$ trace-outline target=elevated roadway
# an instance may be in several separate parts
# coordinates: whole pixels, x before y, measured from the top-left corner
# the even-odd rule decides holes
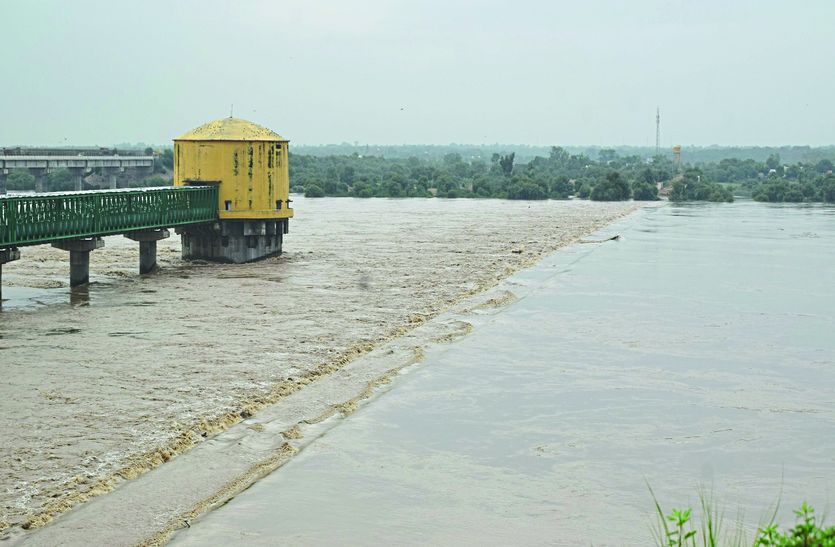
[[[75,189],[79,192],[82,188],[84,176],[94,169],[98,169],[111,189],[116,189],[119,174],[129,170],[134,170],[140,174],[149,174],[153,171],[154,157],[146,155],[141,156],[129,155],[90,155],[82,154],[72,155],[48,154],[46,150],[39,150],[35,154],[0,152],[0,195],[6,194],[6,180],[13,171],[24,169],[34,176],[36,181],[36,191],[41,192],[45,189],[46,175],[58,169],[68,169],[73,175],[75,179]]]
[[[30,195],[0,197],[0,285],[2,281],[2,264],[20,258],[20,248],[31,245],[48,244],[70,252],[70,286],[87,283],[89,276],[89,252],[104,247],[103,236],[121,234],[140,243],[140,273],[152,272],[156,263],[156,241],[169,236],[167,228],[212,223],[218,219],[218,195],[216,186],[200,186],[75,192],[61,192]]]

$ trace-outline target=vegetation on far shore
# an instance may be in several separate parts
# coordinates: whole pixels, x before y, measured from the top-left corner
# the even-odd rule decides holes
[[[489,160],[475,157],[468,159],[456,152],[422,158],[366,156],[355,153],[348,155],[290,155],[291,191],[311,197],[421,197],[514,199],[533,200],[578,198],[602,201],[651,201],[659,199],[659,193],[677,202],[697,201],[732,202],[735,195],[768,202],[835,202],[835,178],[831,159],[784,164],[775,152],[764,160],[725,158],[716,162],[679,166],[667,157],[658,156],[648,159],[636,155],[620,156],[615,149],[600,149],[596,160],[583,153],[572,154],[560,147],[552,147],[547,156],[534,156],[525,163],[518,162],[514,153],[493,153]],[[158,152],[148,147],[145,152],[156,156],[152,177],[128,181],[130,187],[170,185],[174,154],[169,147]],[[47,175],[46,186],[49,191],[73,190],[75,183],[69,170],[57,170]],[[35,178],[25,170],[16,170],[8,175],[6,185],[9,190],[29,190],[35,187]],[[102,183],[94,176],[88,178],[84,188],[98,188]]]
[[[614,149],[601,149],[596,160],[582,154],[571,154],[561,147],[552,147],[547,157],[538,156],[525,163],[516,162],[514,154],[493,154],[490,161],[479,159],[465,160],[461,154],[449,153],[440,158],[386,158],[356,154],[336,156],[293,156],[290,163],[292,189],[310,197],[333,196],[368,197],[426,197],[524,199],[565,199],[571,197],[604,201],[635,200],[655,200],[659,198],[658,188],[673,201],[699,201],[730,202],[737,195],[768,201],[835,202],[835,179],[832,175],[832,163],[829,158],[807,163],[783,164],[775,153],[763,161],[726,158],[714,163],[680,166],[660,155],[647,160],[638,156],[619,156]]]

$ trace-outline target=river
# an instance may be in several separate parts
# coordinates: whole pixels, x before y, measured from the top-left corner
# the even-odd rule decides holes
[[[22,535],[22,528],[36,529],[78,504],[115,489],[108,499],[152,468],[171,469],[172,461],[230,427],[293,394],[306,391],[357,358],[409,332],[459,302],[490,287],[555,250],[636,209],[632,203],[516,202],[489,200],[297,198],[285,255],[251,264],[225,265],[181,261],[177,236],[159,243],[159,273],[139,277],[137,244],[119,236],[106,238],[106,247],[91,254],[91,285],[82,289],[68,289],[68,253],[45,246],[23,247],[21,260],[3,266],[3,307],[0,313],[0,438],[0,535]],[[147,531],[139,526],[139,514],[133,513],[134,527],[119,530],[151,532],[157,522],[149,517]],[[200,480],[210,493],[235,477],[231,475],[217,484]],[[296,420],[311,419],[302,412]]]
[[[600,231],[597,240],[620,233],[620,241],[572,246],[509,278],[500,286],[515,293],[519,300],[491,313],[463,313],[458,318],[474,325],[472,333],[454,343],[439,345],[351,416],[308,427],[304,435],[314,438],[290,462],[175,536],[174,545],[362,544],[433,545],[443,544],[652,545],[653,502],[646,483],[651,484],[664,508],[698,506],[698,490],[712,491],[715,506],[724,512],[727,533],[740,524],[749,539],[772,503],[781,500],[780,521],[792,524],[792,510],[805,500],[831,516],[835,465],[835,207],[773,206],[745,202],[729,205],[670,206],[646,210]]]

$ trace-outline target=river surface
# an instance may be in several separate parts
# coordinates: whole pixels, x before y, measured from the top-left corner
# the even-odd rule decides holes
[[[298,196],[283,256],[250,264],[228,265],[181,261],[178,236],[159,242],[159,273],[138,276],[138,245],[120,236],[106,238],[106,248],[92,252],[89,287],[68,289],[68,253],[44,245],[22,248],[22,259],[3,266],[3,302],[0,323],[0,536],[37,528],[88,499],[120,487],[247,418],[318,381],[389,340],[398,338],[455,304],[638,207],[630,203],[550,202],[510,202],[505,200],[369,199],[325,198],[311,201]],[[158,507],[154,501],[142,508],[149,520],[142,533],[152,534]],[[200,480],[209,493],[236,478]],[[135,508],[133,532],[140,529]]]
[[[664,508],[698,505],[698,488],[712,490],[716,506],[724,511],[726,532],[742,524],[749,539],[772,503],[781,499],[780,521],[791,525],[791,510],[805,500],[831,516],[835,472],[835,207],[738,204],[648,209],[601,231],[598,240],[618,232],[622,239],[599,244],[579,244],[556,253],[504,282],[520,298],[496,314],[469,317],[475,328],[470,335],[448,346],[439,346],[353,415],[307,432],[319,436],[287,464],[174,537],[175,545],[477,544],[642,545],[652,544],[653,503],[646,484],[651,484]]]

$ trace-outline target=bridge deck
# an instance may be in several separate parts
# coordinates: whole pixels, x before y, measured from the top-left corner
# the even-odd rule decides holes
[[[124,190],[49,193],[33,195],[0,197],[0,248],[42,244],[65,239],[74,239],[119,234],[128,232],[210,222],[218,218],[217,188],[210,186],[198,187],[152,188]]]

